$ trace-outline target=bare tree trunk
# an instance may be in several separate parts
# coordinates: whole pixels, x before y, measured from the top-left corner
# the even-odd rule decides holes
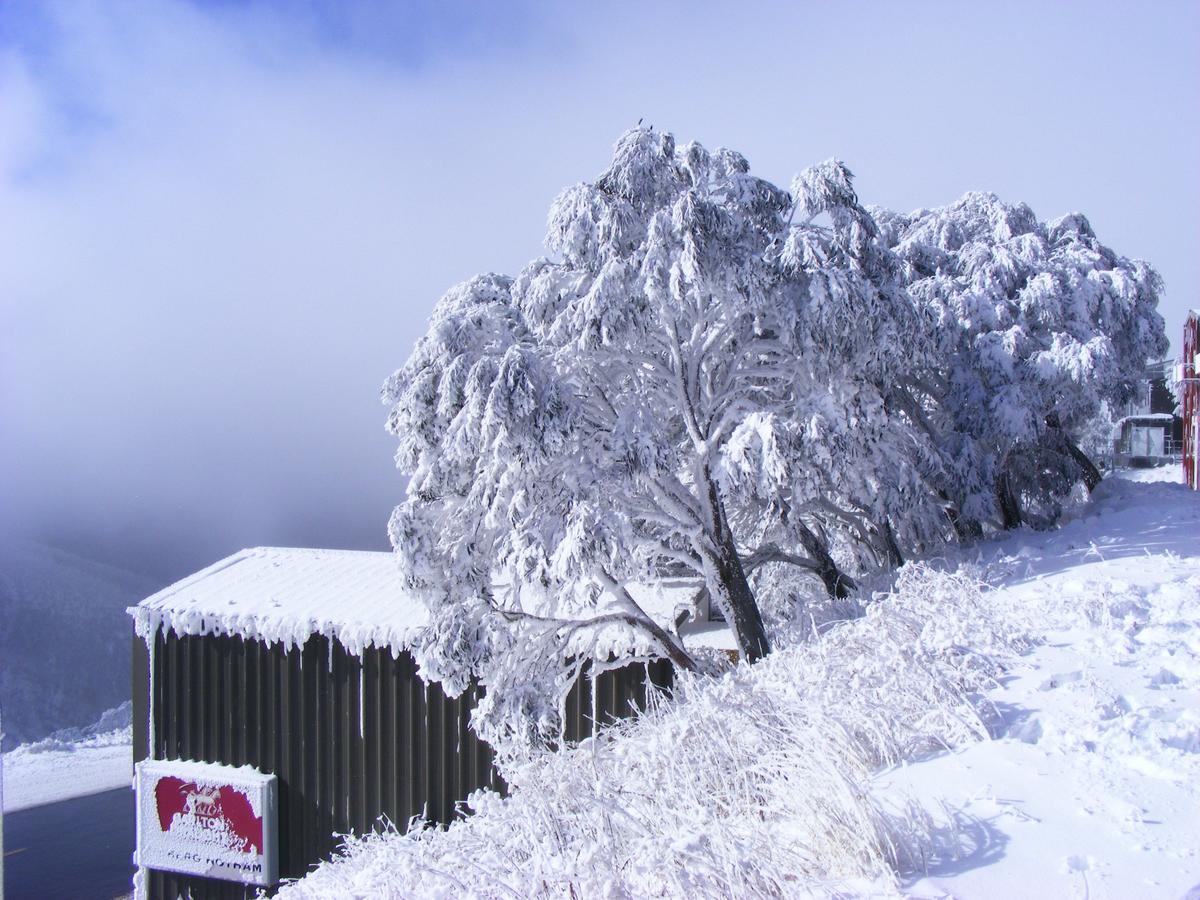
[[[1061,445],[1062,451],[1069,455],[1082,471],[1083,479],[1090,494],[1102,481],[1102,474],[1093,462],[1061,427],[1060,420],[1057,413],[1053,412],[1046,416],[1045,423],[1055,437],[1055,441]]]
[[[905,559],[896,539],[894,531],[889,521],[884,518],[880,531],[890,568],[898,568],[904,565]]]
[[[1003,528],[1011,530],[1021,526],[1024,518],[1019,499],[1014,492],[1010,477],[1006,471],[997,477],[995,490],[1001,513]]]
[[[745,575],[739,556],[731,542],[721,546],[711,561],[724,596],[728,603],[732,626],[743,658],[749,662],[755,662],[771,651],[761,614],[752,590]]]
[[[817,565],[816,572],[822,580],[830,596],[840,600],[846,598],[857,586],[853,580],[840,571],[823,541],[814,533],[797,517],[796,522],[801,543],[806,553]]]
[[[771,651],[761,614],[738,553],[717,487],[707,467],[703,466],[699,471],[704,483],[699,487],[706,492],[712,519],[711,523],[713,551],[705,553],[718,585],[710,585],[710,594],[715,599],[718,594],[727,602],[728,610],[723,610],[730,619],[743,658],[749,662],[756,662]]]

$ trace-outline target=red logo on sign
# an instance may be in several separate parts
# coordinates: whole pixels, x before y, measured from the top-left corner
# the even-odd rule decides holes
[[[261,855],[263,846],[263,825],[261,816],[255,816],[249,800],[243,792],[229,785],[202,785],[171,776],[159,778],[155,788],[155,800],[161,832],[170,832],[173,827],[186,825],[186,830],[194,835],[203,835],[209,840],[225,849]]]

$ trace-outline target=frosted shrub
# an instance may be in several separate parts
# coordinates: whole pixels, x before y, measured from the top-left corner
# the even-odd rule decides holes
[[[755,666],[741,666],[719,678],[682,674],[671,698],[660,697],[643,716],[618,724],[579,746],[555,752],[501,751],[501,765],[513,791],[507,799],[482,791],[469,801],[474,814],[445,829],[424,828],[349,841],[344,854],[281,894],[286,897],[407,896],[442,897],[825,896],[868,878],[885,888],[901,873],[920,871],[929,860],[954,852],[954,824],[913,804],[897,809],[872,796],[870,777],[876,769],[932,748],[951,747],[987,737],[987,713],[976,693],[1000,672],[1004,659],[1022,647],[1020,625],[991,607],[981,585],[967,577],[912,564],[901,571],[894,591],[873,601],[862,618],[835,625],[814,642],[782,648]]]

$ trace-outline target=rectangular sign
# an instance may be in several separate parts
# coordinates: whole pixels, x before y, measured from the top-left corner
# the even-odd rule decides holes
[[[278,880],[277,819],[277,778],[251,768],[185,761],[146,760],[136,765],[137,809],[137,862],[141,867],[264,886],[274,885]]]

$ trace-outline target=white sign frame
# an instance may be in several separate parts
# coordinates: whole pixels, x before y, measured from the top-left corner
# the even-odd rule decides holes
[[[137,820],[137,863],[140,867],[199,876],[257,886],[272,886],[278,882],[278,796],[277,777],[247,766],[239,767],[189,761],[145,760],[136,764]]]

